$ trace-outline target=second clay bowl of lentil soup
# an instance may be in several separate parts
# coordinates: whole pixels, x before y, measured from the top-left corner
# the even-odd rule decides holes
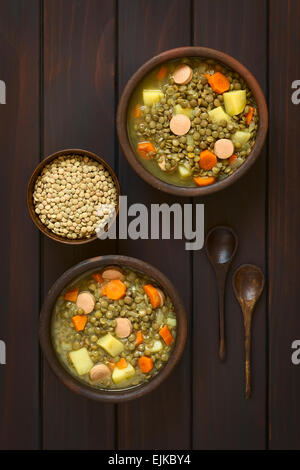
[[[268,124],[268,114],[264,95],[258,83],[250,71],[234,58],[217,50],[199,47],[184,47],[167,51],[151,59],[139,68],[126,85],[120,100],[117,117],[117,127],[120,144],[128,161],[139,176],[156,188],[171,194],[187,196],[199,196],[215,192],[228,187],[249,170],[261,152],[266,136]]]
[[[80,149],[65,149],[57,152],[42,160],[35,169],[29,181],[27,188],[27,205],[31,218],[40,231],[52,239],[67,244],[81,244],[96,240],[101,233],[109,228],[114,221],[118,213],[119,205],[120,188],[118,180],[110,165],[103,159],[94,153]]]
[[[171,282],[158,270],[149,264],[137,259],[118,255],[112,255],[89,259],[78,264],[67,271],[57,280],[48,293],[43,305],[40,318],[40,340],[43,351],[51,367],[61,381],[71,390],[91,399],[109,402],[126,401],[140,397],[153,390],[166,379],[179,360],[183,352],[187,335],[186,313],[180,297]]]

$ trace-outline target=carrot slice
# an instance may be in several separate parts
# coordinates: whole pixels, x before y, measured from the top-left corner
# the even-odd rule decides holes
[[[116,366],[117,364],[118,369],[122,369],[126,368],[128,364],[125,358],[121,358],[117,363]]]
[[[135,118],[136,119],[141,117],[142,113],[141,108],[139,104],[137,104],[133,109],[133,118]]]
[[[159,70],[157,74],[158,81],[159,80],[161,80],[166,76],[167,72],[167,68],[166,66],[162,66]]]
[[[234,155],[231,155],[230,159],[229,157],[229,162],[230,164],[235,163],[233,162],[237,159],[237,155],[236,154],[232,154]]]
[[[100,273],[94,273],[93,275],[92,273],[92,278],[101,285],[103,283],[103,279]]]
[[[72,317],[72,321],[77,332],[78,331],[83,331],[87,322],[87,315],[77,315]]]
[[[217,163],[217,159],[216,155],[209,150],[205,150],[200,153],[200,159],[199,164],[201,168],[205,170],[209,170],[213,168]]]
[[[113,300],[118,300],[125,296],[125,295],[127,288],[125,284],[120,280],[119,279],[115,279],[108,282],[102,289],[102,294],[109,298]]]
[[[108,365],[111,370],[112,372],[116,366],[116,363],[112,362],[109,362]]]
[[[159,332],[160,336],[162,337],[164,341],[167,345],[168,346],[170,346],[174,340],[167,326],[165,325]]]
[[[143,343],[144,340],[143,335],[141,330],[137,331],[136,337],[135,346],[137,346],[142,343]]]
[[[250,106],[249,108],[250,108],[248,113],[246,115],[246,122],[249,127],[251,121],[252,121],[254,113],[254,107]]]
[[[138,361],[140,369],[143,373],[147,373],[152,370],[153,366],[153,360],[149,357],[145,356],[141,356]]]
[[[73,302],[76,302],[78,296],[79,290],[78,288],[69,291],[65,293],[64,298],[65,300]]]
[[[208,77],[207,76],[208,82],[211,87],[217,94],[221,94],[227,91],[230,87],[230,83],[226,76],[220,72],[216,72]]]
[[[215,182],[215,178],[213,177],[195,177],[194,180],[198,187],[199,185],[200,187],[210,185],[214,183]]]
[[[153,158],[155,153],[156,153],[156,150],[154,146],[151,142],[140,142],[137,147],[137,152],[140,157],[144,159],[149,160]]]
[[[148,284],[143,286],[144,291],[147,295],[152,306],[152,308],[157,308],[159,305],[160,307],[161,299],[159,293],[156,288],[153,285],[149,284]]]

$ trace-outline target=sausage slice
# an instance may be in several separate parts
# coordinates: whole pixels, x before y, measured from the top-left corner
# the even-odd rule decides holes
[[[76,303],[78,308],[80,308],[87,314],[91,313],[94,309],[95,305],[95,299],[93,295],[89,292],[86,291],[79,293]]]
[[[116,319],[116,324],[115,331],[116,335],[120,338],[125,338],[129,336],[131,334],[132,330],[132,325],[129,319],[120,317]]]
[[[226,159],[228,158],[233,154],[234,150],[234,145],[232,141],[228,139],[220,139],[215,142],[214,148],[214,152],[218,158],[222,159]]]
[[[173,74],[173,76],[175,83],[181,85],[185,85],[191,81],[193,74],[192,68],[185,64],[183,64],[178,66],[175,70]]]
[[[160,306],[161,308],[164,305],[165,301],[165,296],[162,290],[158,288],[156,288],[158,292],[160,299],[161,299]]]
[[[191,122],[189,118],[186,115],[182,114],[177,114],[172,117],[172,118],[170,122],[170,128],[172,132],[176,135],[180,135],[180,136],[185,134],[189,131],[191,126]]]
[[[104,364],[96,364],[90,371],[90,377],[93,382],[102,380],[109,376],[111,373],[109,367]]]
[[[120,269],[117,267],[111,266],[113,267],[107,267],[102,273],[102,278],[105,280],[117,280],[115,279],[124,280],[125,278],[125,277]]]

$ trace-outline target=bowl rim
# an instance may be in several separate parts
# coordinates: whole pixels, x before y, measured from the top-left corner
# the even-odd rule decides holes
[[[264,95],[260,86],[253,74],[239,61],[226,53],[210,48],[194,46],[189,46],[167,50],[153,57],[142,65],[131,77],[128,81],[122,93],[119,103],[117,113],[117,132],[121,148],[127,160],[136,173],[145,181],[157,189],[170,194],[189,197],[200,196],[214,193],[226,188],[232,184],[245,174],[258,158],[264,144],[268,127],[268,111]],[[182,187],[167,183],[152,175],[142,164],[136,156],[132,148],[128,137],[127,128],[127,112],[131,97],[137,85],[146,74],[162,63],[183,57],[203,57],[216,60],[223,63],[228,66],[234,71],[239,73],[246,82],[253,94],[256,101],[259,113],[259,126],[255,142],[252,150],[244,163],[231,175],[227,178],[210,186],[204,187]]]
[[[114,171],[109,164],[103,158],[92,152],[82,149],[62,149],[51,154],[40,161],[33,171],[27,185],[26,196],[27,206],[31,219],[38,229],[46,236],[55,241],[68,245],[82,245],[99,239],[96,233],[89,238],[75,239],[68,239],[54,233],[45,226],[40,220],[34,210],[33,195],[34,186],[37,178],[45,166],[59,157],[66,157],[72,155],[72,154],[84,157],[86,156],[95,160],[107,169],[112,177],[118,193],[117,200],[117,205],[114,217],[107,226],[107,231],[112,225],[116,219],[119,211],[121,190],[120,189],[120,185],[117,177]]]
[[[187,317],[185,308],[176,289],[169,279],[155,267],[144,261],[130,257],[118,255],[106,255],[87,259],[81,262],[72,267],[63,273],[51,287],[46,296],[40,313],[39,336],[42,350],[52,370],[64,385],[72,391],[86,398],[108,403],[118,403],[135,399],[143,396],[155,389],[167,378],[178,362],[183,353],[186,341],[187,333]],[[152,379],[147,383],[131,389],[108,391],[95,389],[79,381],[69,373],[67,371],[60,362],[54,350],[51,339],[51,323],[53,308],[58,296],[67,285],[84,273],[108,266],[109,265],[117,265],[131,268],[144,273],[155,280],[169,295],[174,305],[177,319],[177,333],[174,348],[169,360],[163,369]]]

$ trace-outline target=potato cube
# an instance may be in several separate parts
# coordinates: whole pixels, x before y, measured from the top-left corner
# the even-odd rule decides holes
[[[187,178],[191,176],[191,170],[183,165],[179,165],[178,168],[179,173],[182,178]]]
[[[176,327],[177,322],[176,319],[177,318],[169,317],[167,319],[167,325],[169,326]]]
[[[224,120],[228,122],[231,120],[230,116],[226,113],[225,112],[221,105],[217,107],[208,112],[211,121],[218,123]]]
[[[135,374],[135,370],[132,365],[128,363],[127,367],[122,369],[120,369],[116,366],[113,371],[112,376],[112,380],[113,380],[115,384],[117,384],[121,382],[134,376]]]
[[[154,340],[154,342],[152,348],[149,349],[150,353],[153,354],[151,353],[156,353],[162,350],[163,347],[161,341],[159,340]]]
[[[159,90],[154,90],[144,89],[143,92],[143,100],[145,105],[147,106],[151,106],[156,103],[160,101],[160,99],[164,97],[164,94]]]
[[[80,349],[75,351],[71,351],[69,354],[69,357],[78,375],[83,375],[87,374],[90,371],[94,364],[89,355],[88,350],[84,347]]]
[[[246,90],[234,90],[236,91],[227,92],[223,94],[225,109],[227,113],[231,116],[233,116],[239,114],[244,111],[244,109],[246,105]]]
[[[237,131],[233,134],[232,139],[232,141],[234,144],[238,143],[242,146],[246,144],[249,140],[251,136],[251,133],[246,131]]]
[[[100,346],[109,354],[113,357],[118,355],[123,351],[124,347],[123,343],[117,339],[109,333],[99,339],[97,343]]]
[[[189,119],[193,115],[193,111],[192,109],[187,107],[188,108],[182,108],[180,104],[176,104],[174,108],[174,114],[183,114],[187,116]]]

